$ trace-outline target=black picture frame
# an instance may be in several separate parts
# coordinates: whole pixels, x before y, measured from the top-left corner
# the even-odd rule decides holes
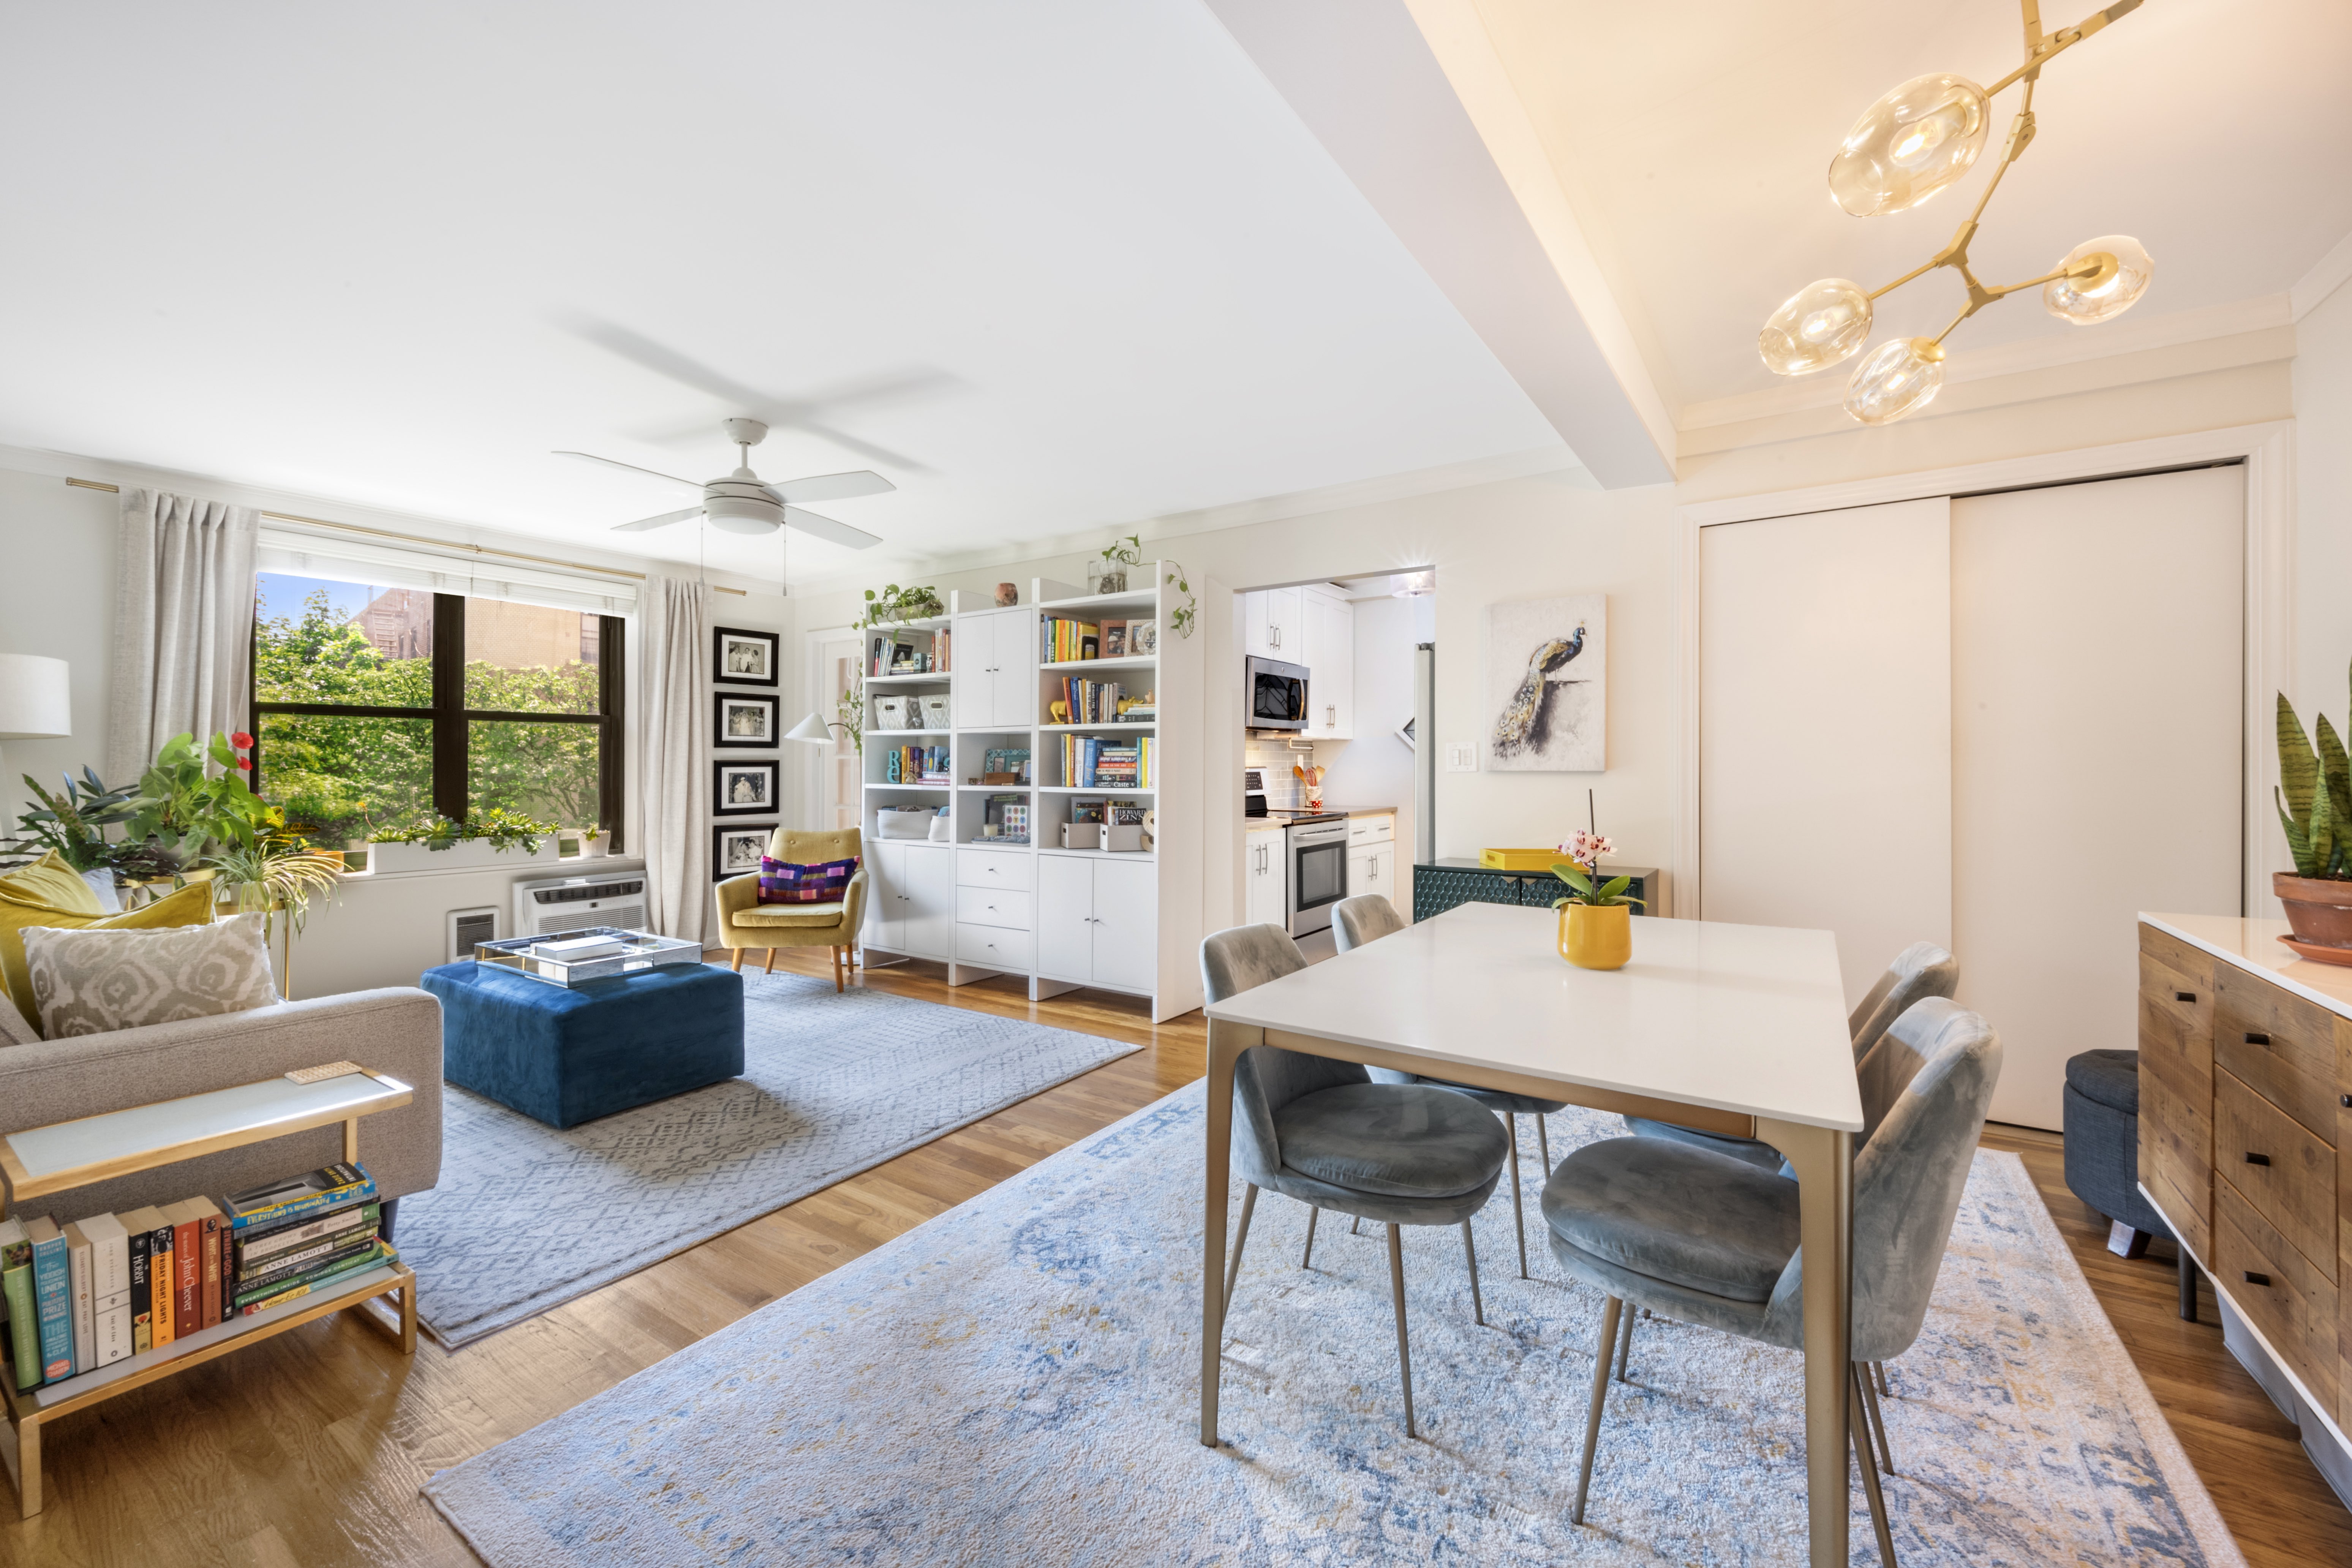
[[[757,760],[718,759],[713,762],[713,794],[712,815],[716,816],[772,816],[778,809],[779,762],[773,759]],[[764,775],[763,792],[758,802],[730,804],[728,777],[730,773],[757,773]]]
[[[719,626],[715,628],[711,669],[713,681],[740,685],[779,687],[781,635],[777,633]],[[730,641],[738,644],[755,643],[764,645],[764,675],[737,672],[730,666]]]
[[[775,750],[780,742],[778,731],[780,697],[720,689],[714,692],[713,744],[715,748]],[[755,738],[738,738],[731,734],[729,726],[730,709],[759,708],[764,710],[765,721],[763,733]]]
[[[717,883],[738,876],[756,874],[761,868],[756,860],[748,868],[727,868],[724,860],[726,842],[731,836],[756,835],[760,840],[762,854],[777,826],[774,822],[754,823],[713,824],[711,847],[712,879]]]

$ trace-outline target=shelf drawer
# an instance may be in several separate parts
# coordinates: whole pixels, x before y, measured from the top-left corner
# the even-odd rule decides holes
[[[1033,929],[1032,895],[1025,891],[967,886],[957,889],[956,917],[960,923],[1025,931]]]
[[[1032,964],[1033,939],[1029,931],[959,922],[955,931],[955,958],[961,963],[1027,973]]]
[[[2211,1261],[2214,1281],[2300,1378],[2322,1410],[2335,1409],[2340,1379],[2337,1288],[2257,1213],[2226,1178],[2214,1184],[2216,1209]]]
[[[958,850],[957,880],[960,887],[992,888],[1026,890],[1032,888],[1032,857],[1024,851],[962,849]]]
[[[1386,813],[1369,816],[1351,816],[1348,823],[1348,842],[1351,847],[1370,844],[1393,842],[1395,816]]]
[[[2216,1073],[2214,1152],[2216,1168],[2248,1204],[2332,1281],[2336,1279],[2336,1152],[2332,1145],[2319,1139],[2226,1070]]]
[[[2225,964],[2217,967],[2214,984],[2213,1042],[2215,1065],[2231,1073],[2318,1138],[2333,1143],[2337,1109],[2336,1015],[2272,984]]]

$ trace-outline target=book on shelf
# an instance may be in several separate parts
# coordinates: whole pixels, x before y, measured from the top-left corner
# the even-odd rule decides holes
[[[179,1337],[175,1309],[175,1267],[173,1250],[177,1227],[160,1206],[151,1206],[139,1212],[151,1218],[150,1265],[151,1348],[160,1349]]]
[[[58,1382],[73,1375],[72,1298],[68,1247],[62,1229],[50,1215],[42,1215],[26,1222],[26,1233],[32,1247],[35,1296],[43,1382]]]
[[[316,1241],[362,1228],[373,1232],[380,1224],[381,1204],[373,1201],[358,1207],[342,1209],[310,1219],[299,1219],[279,1226],[245,1233],[234,1241],[228,1264],[231,1273],[261,1267],[289,1251],[303,1247]]]
[[[1090,789],[1146,789],[1151,787],[1154,742],[1150,737],[1139,737],[1131,741],[1108,739],[1098,736],[1064,735],[1064,784],[1069,787]]]
[[[0,1218],[0,1300],[4,1300],[7,1310],[7,1340],[16,1388],[34,1388],[42,1382],[37,1306],[33,1277],[32,1245],[22,1217]]]
[[[184,1337],[204,1327],[201,1296],[202,1277],[202,1222],[205,1205],[198,1199],[185,1199],[163,1207],[165,1218],[173,1226],[173,1271],[171,1282],[173,1302],[173,1314],[177,1334]]]
[[[102,1367],[133,1353],[131,1300],[131,1281],[128,1233],[119,1215],[102,1214],[75,1222],[75,1226],[90,1241],[95,1366]]]
[[[333,1285],[396,1259],[396,1249],[372,1237],[367,1245],[325,1265],[257,1287],[251,1292],[240,1291],[236,1299],[236,1314],[247,1316],[311,1294],[321,1293]]]
[[[339,1163],[297,1177],[228,1195],[225,1203],[232,1229],[242,1231],[265,1224],[373,1201],[376,1195],[374,1184],[362,1167],[352,1163]]]
[[[203,1316],[202,1326],[208,1328],[215,1325],[222,1320],[224,1302],[224,1254],[228,1229],[226,1215],[208,1197],[190,1200],[201,1208],[200,1294]]]
[[[1100,658],[1100,625],[1060,617],[1048,617],[1041,623],[1041,659],[1047,663],[1065,663]]]
[[[234,1298],[247,1299],[264,1288],[327,1269],[376,1244],[378,1233],[373,1226],[329,1237],[278,1256],[253,1268],[238,1271]]]
[[[132,1353],[139,1354],[155,1348],[152,1275],[153,1237],[161,1218],[159,1210],[150,1206],[126,1211],[119,1216],[126,1231],[129,1263],[129,1304]]]
[[[95,1317],[93,1288],[93,1247],[79,1222],[69,1222],[61,1228],[68,1250],[73,1355],[73,1375],[93,1370],[96,1364]]]

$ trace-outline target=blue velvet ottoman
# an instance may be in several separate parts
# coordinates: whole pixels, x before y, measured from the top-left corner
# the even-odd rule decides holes
[[[2067,1060],[2062,1102],[2065,1183],[2074,1194],[2125,1233],[2111,1237],[2110,1248],[2133,1258],[2144,1254],[2149,1237],[2170,1238],[2170,1230],[2137,1189],[2139,1076],[2137,1051],[2102,1048],[2079,1054]]]
[[[468,960],[427,970],[419,984],[443,1004],[444,1079],[555,1128],[566,1128],[741,1075],[745,1065],[742,979],[731,971],[700,963],[663,966],[567,988]]]

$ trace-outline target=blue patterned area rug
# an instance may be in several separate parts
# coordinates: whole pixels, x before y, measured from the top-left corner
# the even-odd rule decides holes
[[[436,1340],[454,1348],[542,1312],[1141,1047],[1122,1042],[854,987],[837,995],[829,978],[746,973],[746,1071],[741,1078],[560,1131],[461,1089],[445,1088],[444,1158],[437,1187],[403,1199],[395,1234],[404,1258],[418,1273],[420,1317]]]
[[[1459,1240],[1453,1231],[1408,1231],[1408,1289],[1422,1442],[1403,1436],[1383,1237],[1323,1224],[1310,1272],[1297,1267],[1307,1210],[1278,1196],[1260,1203],[1228,1332],[1222,1449],[1196,1443],[1202,1089],[1196,1083],[546,1423],[431,1479],[425,1492],[490,1564],[914,1563],[997,1564],[1801,1564],[1807,1555],[1800,1358],[1664,1320],[1639,1325],[1628,1384],[1612,1384],[1587,1526],[1568,1523],[1601,1298],[1563,1280],[1545,1251],[1517,1280],[1507,1193],[1475,1221],[1490,1327],[1475,1326]],[[2243,1568],[2238,1552],[2013,1154],[1979,1152],[1922,1341],[1894,1366],[1888,1421],[1899,1472],[1887,1481],[1898,1554],[1906,1568],[2180,1563]],[[1615,1119],[1574,1110],[1552,1119],[1556,1145],[1615,1134]],[[1858,1483],[1851,1493],[1853,1562],[1877,1560]]]

